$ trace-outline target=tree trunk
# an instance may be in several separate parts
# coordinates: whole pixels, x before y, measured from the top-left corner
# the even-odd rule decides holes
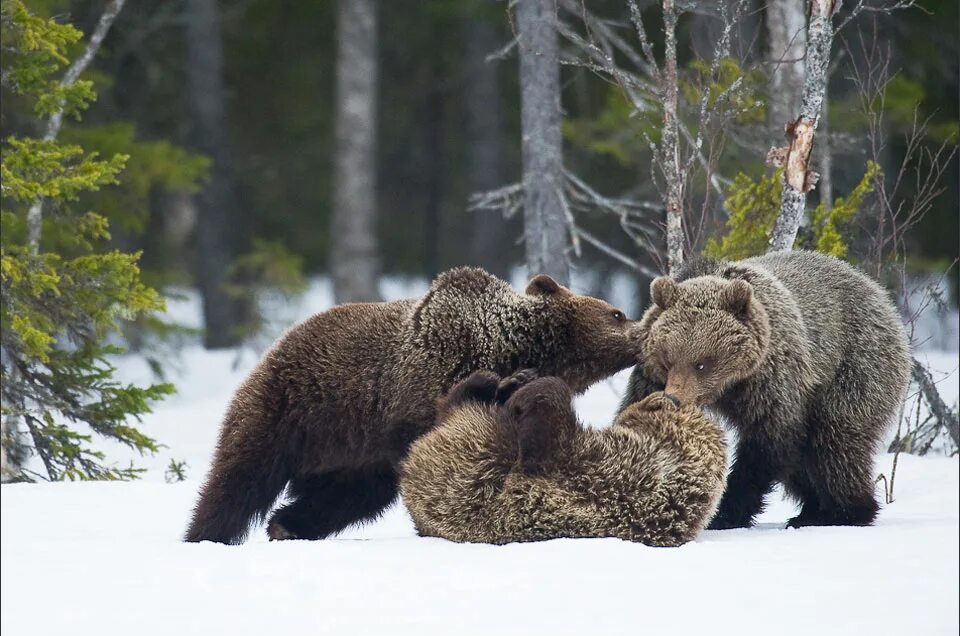
[[[783,189],[780,214],[777,219],[770,242],[770,251],[791,249],[796,239],[797,232],[805,210],[807,192],[814,187],[819,175],[808,169],[816,130],[822,113],[833,34],[832,18],[839,5],[838,0],[810,0],[810,15],[806,47],[806,72],[798,118],[788,126],[787,136],[789,145],[778,149],[772,149],[769,158],[774,165],[783,165]]]
[[[664,121],[662,133],[660,160],[664,174],[666,193],[665,205],[666,211],[666,228],[668,267],[668,273],[674,274],[683,263],[684,232],[682,220],[683,206],[683,186],[684,178],[680,165],[678,125],[678,84],[676,38],[677,13],[673,0],[663,0],[663,8],[665,43],[665,58],[661,88],[661,95],[664,105]]]
[[[204,341],[207,348],[213,349],[234,346],[240,341],[241,302],[227,293],[225,286],[231,261],[231,248],[237,203],[231,168],[225,117],[225,95],[223,81],[223,59],[218,4],[216,0],[187,0],[187,68],[188,96],[192,117],[191,139],[196,150],[210,157],[213,162],[209,181],[198,194],[197,243],[197,279],[202,296],[205,331]]]
[[[376,301],[380,299],[378,290],[379,258],[377,235],[376,166],[376,140],[377,122],[376,111],[378,72],[377,47],[377,0],[339,0],[338,9],[335,135],[336,147],[333,201],[330,235],[329,265],[336,303]]]
[[[833,151],[830,137],[829,106],[829,75],[825,83],[820,127],[821,131],[821,140],[819,145],[820,153],[819,167],[820,171],[819,191],[821,200],[828,211],[832,208],[833,198],[832,165]]]
[[[446,144],[446,105],[447,95],[444,86],[446,78],[444,65],[445,53],[442,43],[444,36],[440,29],[435,29],[431,39],[438,49],[433,51],[430,62],[430,84],[424,107],[425,118],[423,128],[425,139],[427,175],[426,173],[427,192],[425,210],[423,268],[428,279],[432,279],[439,273],[442,213],[447,167],[449,162]]]
[[[784,127],[795,119],[803,88],[805,71],[804,55],[806,46],[806,29],[805,0],[767,0],[765,20],[767,42],[767,63],[771,71],[770,92],[768,122],[772,131],[771,137],[772,143],[782,144]]]
[[[82,54],[70,66],[60,82],[61,86],[66,87],[72,86],[93,60],[112,25],[125,4],[125,0],[111,0],[105,7],[91,36]],[[28,210],[27,219],[27,242],[32,252],[38,252],[42,232],[43,198],[37,198]],[[45,126],[44,141],[54,141],[58,136],[63,123],[64,109],[62,105],[52,113]]]
[[[502,107],[496,63],[484,59],[498,47],[497,30],[491,22],[481,17],[471,17],[464,25],[466,63],[470,76],[466,89],[468,177],[470,193],[489,191],[502,186],[503,176],[501,157]],[[471,260],[493,274],[505,279],[509,276],[508,245],[508,227],[506,221],[490,211],[479,210],[472,213]]]
[[[522,147],[524,202],[524,237],[528,275],[546,273],[565,285],[569,285],[569,264],[566,252],[567,234],[563,197],[562,147],[558,41],[555,23],[557,18],[554,0],[518,0],[515,5],[520,63]]]

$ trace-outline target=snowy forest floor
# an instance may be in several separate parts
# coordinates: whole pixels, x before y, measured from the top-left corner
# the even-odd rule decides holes
[[[248,543],[239,547],[179,542],[199,485],[209,463],[221,417],[233,391],[257,359],[254,353],[212,352],[187,346],[170,374],[179,392],[144,419],[142,429],[166,445],[155,457],[139,458],[108,444],[100,445],[112,460],[148,468],[142,482],[3,485],[0,521],[1,629],[9,634],[254,634],[291,632],[317,634],[601,634],[605,633],[746,634],[957,634],[960,623],[960,475],[957,458],[900,456],[893,503],[883,506],[876,527],[782,529],[796,507],[775,490],[757,527],[748,530],[708,531],[682,548],[658,549],[612,539],[566,540],[504,546],[462,545],[417,536],[402,505],[394,506],[377,522],[325,541],[268,543],[262,528],[255,528]],[[627,373],[596,386],[576,402],[583,421],[600,427],[612,420]],[[957,401],[957,353],[925,352],[949,404]],[[330,297],[316,288],[280,324],[325,307]],[[120,376],[129,381],[150,381],[149,369],[139,358],[120,359]],[[171,459],[187,461],[187,482],[164,484],[164,469]],[[388,297],[421,293],[421,284],[391,286]],[[171,308],[188,322],[197,307],[189,301]],[[892,455],[877,456],[877,471],[890,475]]]

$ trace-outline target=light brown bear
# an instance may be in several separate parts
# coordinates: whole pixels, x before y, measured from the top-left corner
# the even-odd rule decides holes
[[[897,310],[886,292],[870,278],[840,260],[814,252],[796,251],[775,253],[735,262],[693,260],[675,278],[661,277],[652,282],[653,305],[641,319],[640,334],[645,362],[634,371],[627,395],[627,405],[661,388],[685,404],[712,405],[738,432],[736,458],[720,508],[710,527],[719,529],[750,526],[773,483],[779,481],[803,506],[789,526],[872,524],[879,508],[874,495],[873,458],[884,430],[898,412],[907,385],[910,362],[907,342]]]
[[[236,393],[224,419],[216,452],[186,535],[186,541],[242,542],[252,520],[263,518],[286,485],[291,501],[273,514],[267,530],[272,539],[322,538],[380,514],[398,496],[397,466],[411,443],[435,424],[436,402],[453,384],[478,369],[492,369],[505,375],[529,366],[564,379],[576,391],[637,362],[638,347],[632,326],[621,311],[602,300],[574,294],[547,276],[535,276],[524,293],[517,293],[506,283],[478,268],[458,268],[440,275],[423,298],[391,302],[342,305],[316,315],[290,330],[269,350]]]
[[[607,429],[586,429],[574,415],[570,388],[559,378],[532,379],[532,372],[522,372],[501,381],[495,373],[479,372],[455,386],[439,406],[437,427],[414,443],[401,469],[401,494],[420,534],[457,541],[499,544],[560,538],[615,537],[654,546],[677,546],[696,538],[714,513],[723,490],[726,471],[725,441],[721,429],[693,406],[679,407],[660,392],[626,408]]]

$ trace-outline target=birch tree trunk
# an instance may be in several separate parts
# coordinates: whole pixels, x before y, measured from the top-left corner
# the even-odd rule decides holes
[[[218,0],[188,0],[186,7],[187,26],[186,33],[188,97],[192,118],[191,140],[194,148],[212,159],[210,178],[198,195],[197,242],[197,278],[201,293],[205,328],[204,342],[208,350],[235,346],[240,340],[241,302],[228,294],[225,287],[232,258],[230,253],[234,222],[231,217],[238,205],[234,188],[225,118],[225,94],[223,82],[223,59]]]
[[[663,0],[663,9],[665,40],[665,58],[661,88],[662,97],[664,105],[664,120],[661,143],[661,163],[664,174],[666,193],[666,230],[668,265],[668,273],[674,274],[683,262],[684,232],[682,219],[683,207],[683,192],[684,176],[681,171],[679,151],[679,142],[677,112],[678,106],[678,86],[676,36],[677,13],[673,0]]]
[[[65,87],[72,86],[91,63],[115,20],[125,4],[125,0],[111,0],[105,7],[91,36],[82,54],[71,65],[59,83]],[[28,210],[27,217],[27,242],[34,253],[38,251],[42,232],[43,204],[43,198],[37,198]],[[63,123],[64,110],[62,106],[50,116],[46,124],[43,141],[54,141],[58,136]]]
[[[335,136],[336,149],[333,190],[333,212],[331,218],[329,264],[336,303],[376,301],[380,299],[377,284],[379,261],[377,234],[376,169],[376,139],[377,121],[376,110],[378,71],[377,50],[377,0],[340,0],[338,4]]]
[[[524,237],[527,267],[530,276],[545,272],[564,285],[569,285],[569,263],[566,252],[567,234],[562,188],[563,184],[559,53],[556,26],[556,8],[554,0],[518,0],[515,5],[520,63],[522,147],[524,202]]]
[[[470,193],[489,192],[501,185],[503,176],[501,157],[502,107],[496,64],[485,60],[498,46],[497,31],[494,24],[480,17],[474,17],[465,22],[464,27],[466,65],[471,74],[466,87],[466,101],[468,156],[468,176]],[[509,262],[504,256],[506,244],[509,240],[507,223],[498,214],[484,210],[473,211],[471,238],[471,260],[493,274],[505,279],[509,274]]]
[[[803,88],[805,72],[806,27],[805,0],[768,0],[766,6],[765,24],[768,47],[766,60],[771,72],[768,122],[772,133],[772,142],[778,145],[782,143],[784,127],[796,118],[797,106],[800,102]]]
[[[806,72],[798,118],[789,125],[787,130],[788,146],[772,149],[768,159],[775,165],[783,166],[783,190],[780,214],[777,219],[770,242],[770,251],[791,249],[796,239],[798,229],[804,214],[807,192],[815,186],[819,175],[809,169],[815,133],[822,113],[833,34],[832,18],[839,6],[839,0],[809,0],[810,14],[806,47]]]

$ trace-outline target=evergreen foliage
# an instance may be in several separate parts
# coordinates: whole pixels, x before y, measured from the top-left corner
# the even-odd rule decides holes
[[[81,196],[118,183],[118,176],[129,157],[117,152],[105,159],[77,144],[10,136],[3,140],[0,260],[0,345],[2,349],[2,412],[7,424],[2,443],[6,459],[16,459],[33,452],[42,460],[45,475],[11,463],[6,479],[134,479],[141,469],[106,465],[104,455],[89,446],[94,435],[107,437],[142,453],[155,452],[159,445],[130,423],[149,411],[151,403],[174,391],[169,383],[142,387],[117,382],[110,357],[124,350],[109,340],[123,322],[165,308],[160,294],[143,283],[138,265],[139,253],[124,253],[106,246],[110,237],[107,218],[95,212],[76,210]],[[33,16],[19,0],[2,0],[2,26],[5,56],[3,82],[5,91],[31,101],[36,117],[46,117],[61,107],[76,117],[94,97],[90,82],[81,80],[65,88],[54,77],[68,63],[67,48],[82,36],[74,27]],[[27,244],[26,212],[37,199],[45,201],[45,218],[40,246]]]
[[[781,169],[755,180],[741,171],[726,192],[725,207],[729,215],[723,234],[709,239],[702,252],[709,257],[737,260],[763,254],[767,251],[771,232],[780,210],[782,185]],[[880,169],[876,163],[868,161],[864,175],[848,196],[837,198],[829,208],[822,201],[811,213],[810,231],[812,235],[812,247],[818,251],[841,258],[847,258],[850,224],[859,211],[867,195],[873,191],[873,185]],[[797,249],[802,238],[798,237]]]

